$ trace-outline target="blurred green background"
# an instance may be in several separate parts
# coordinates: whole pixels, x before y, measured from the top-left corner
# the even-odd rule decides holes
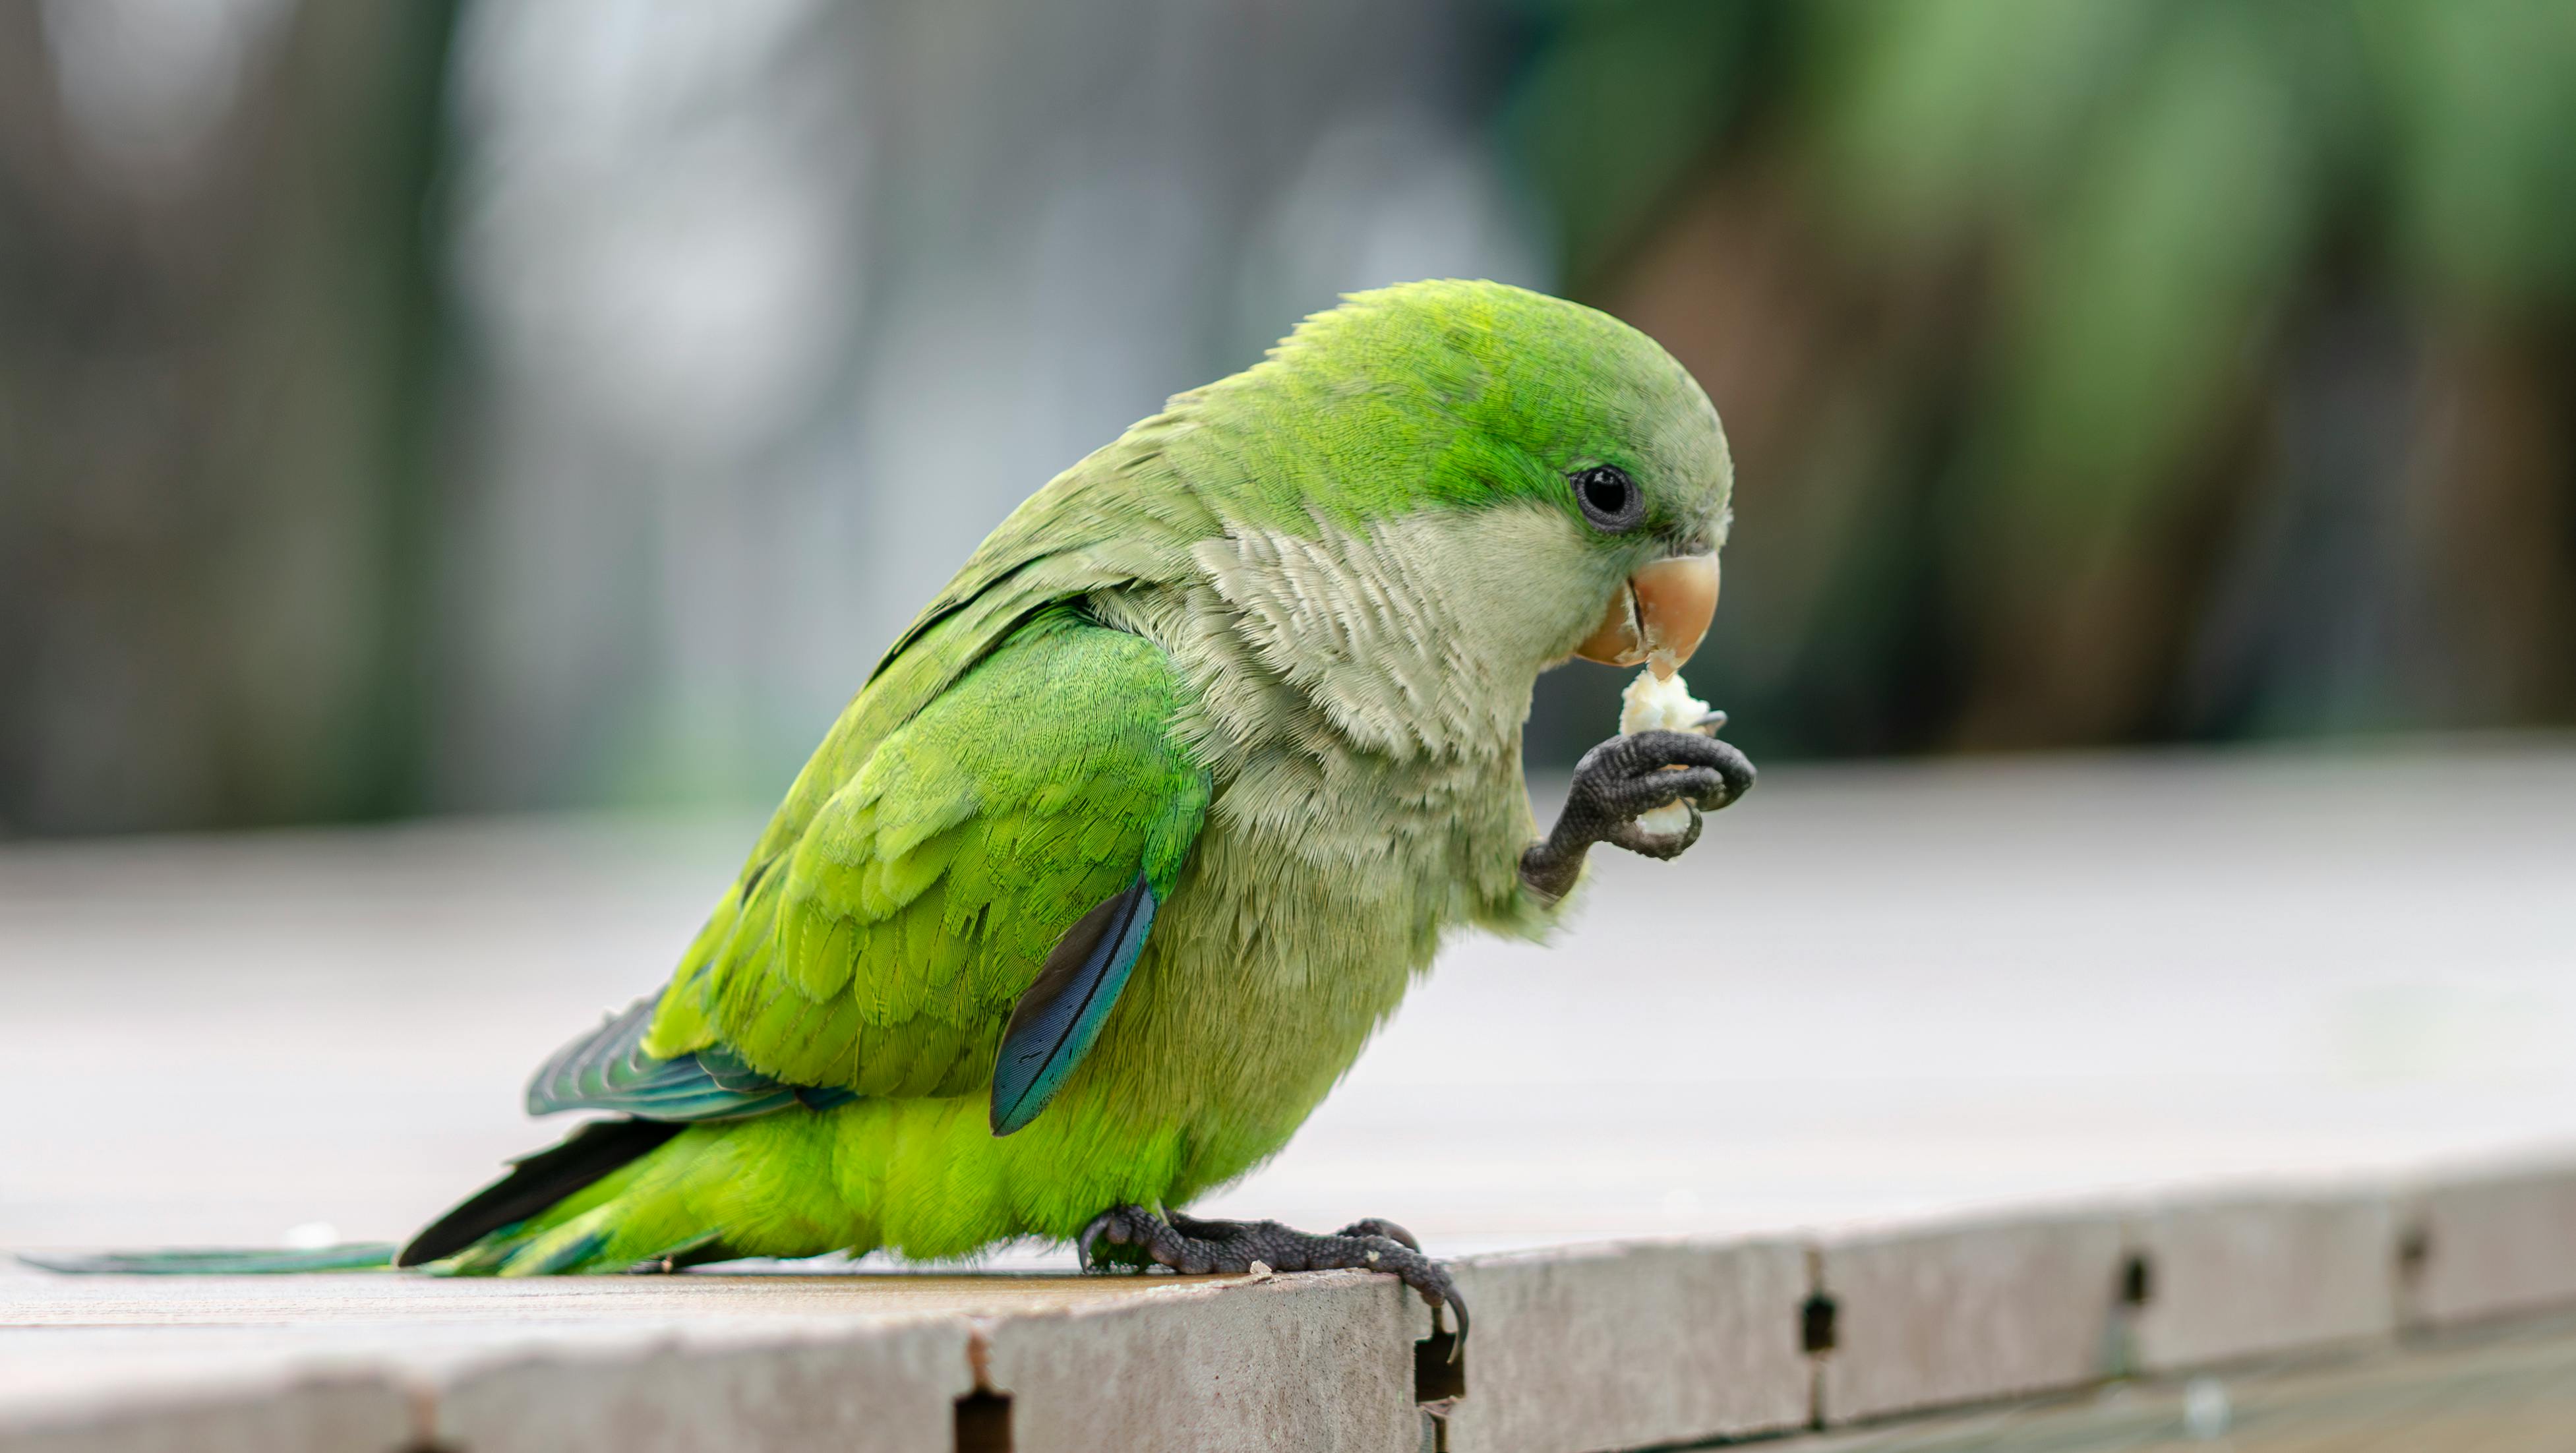
[[[0,0],[0,833],[27,835],[773,796],[901,622],[1015,501],[1173,391],[1232,370],[1338,292],[1421,275],[1489,275],[1593,301],[1658,336],[1700,375],[1730,426],[1741,474],[1726,602],[1692,678],[1758,759],[2567,725],[2576,708],[2576,6],[2544,0],[1923,0],[1868,4],[1629,0],[1094,0],[1049,6],[988,0],[323,4],[321,0]],[[1530,755],[1557,764],[1612,728],[1614,675],[1582,667],[1542,682]]]

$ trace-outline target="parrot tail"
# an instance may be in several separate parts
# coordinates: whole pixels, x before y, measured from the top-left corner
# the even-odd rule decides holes
[[[510,1173],[455,1207],[412,1238],[393,1261],[396,1266],[411,1267],[456,1256],[488,1238],[520,1227],[658,1148],[686,1127],[678,1123],[629,1118],[584,1122],[559,1144],[514,1160]]]
[[[831,1170],[844,1118],[860,1106],[823,1110],[793,1105],[775,1113],[696,1123],[612,1120],[585,1125],[561,1145],[520,1162],[510,1175],[439,1220],[404,1249],[398,1261],[443,1276],[506,1276],[665,1271],[749,1256],[793,1258],[875,1246],[875,1226],[846,1199],[841,1181]]]
[[[382,1269],[392,1266],[396,1247],[392,1243],[372,1242],[297,1249],[204,1249],[125,1252],[54,1256],[20,1253],[15,1259],[38,1269],[69,1274],[178,1275],[246,1275]]]
[[[510,1173],[451,1210],[400,1248],[385,1242],[353,1243],[316,1248],[179,1249],[54,1255],[21,1253],[15,1259],[34,1268],[68,1274],[224,1275],[304,1273],[410,1267],[445,1261],[433,1270],[457,1274],[572,1268],[595,1257],[565,1256],[561,1238],[542,1235],[615,1190],[633,1164],[688,1127],[631,1118],[582,1123],[561,1143],[513,1161]],[[714,1259],[712,1236],[695,1244],[659,1250],[653,1258],[678,1265]],[[533,1242],[544,1243],[537,1258],[517,1255]]]

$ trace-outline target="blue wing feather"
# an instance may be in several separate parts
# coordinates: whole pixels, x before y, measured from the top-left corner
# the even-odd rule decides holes
[[[1035,983],[1018,1001],[1003,1040],[993,1080],[989,1123],[995,1136],[1007,1136],[1030,1123],[1066,1081],[1094,1044],[1144,945],[1159,902],[1142,872],[1129,888],[1092,909],[1058,942]]]

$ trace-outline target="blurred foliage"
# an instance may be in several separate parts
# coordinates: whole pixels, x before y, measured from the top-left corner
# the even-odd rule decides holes
[[[426,528],[436,233],[425,213],[438,153],[449,5],[288,7],[206,1],[203,10],[143,15],[131,4],[0,5],[0,832],[301,821],[384,814],[412,801],[425,630],[418,538]]]
[[[2576,241],[2576,7],[2539,0],[2130,0],[1694,5],[1657,0],[1591,0],[1548,9],[1507,133],[1556,211],[1575,289],[1670,342],[1706,381],[1737,439],[1742,493],[1726,610],[1705,673],[1753,743],[1786,750],[1886,750],[2567,721],[2576,704],[2576,392],[2570,368]]]
[[[0,8],[0,832],[223,825],[776,791],[890,633],[1012,501],[1165,394],[1232,367],[1336,290],[1449,271],[1560,285],[1662,338],[1709,386],[1737,447],[1738,524],[1718,627],[1691,675],[1757,754],[1845,754],[2567,724],[2576,714],[2576,6],[2557,0],[1331,0],[1295,7],[1114,0],[1032,12],[1008,0],[348,7],[305,0],[35,0]],[[1533,761],[1563,765],[1609,727],[1614,674],[1578,666],[1544,679],[1529,733]]]

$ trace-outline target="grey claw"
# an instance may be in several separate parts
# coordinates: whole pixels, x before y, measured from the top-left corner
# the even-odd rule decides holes
[[[1690,724],[1686,729],[1713,738],[1729,721],[1728,713],[1721,709],[1713,709]]]
[[[1669,860],[1679,856],[1699,840],[1704,827],[1704,819],[1700,807],[1695,803],[1685,803],[1689,811],[1689,825],[1683,832],[1676,834],[1659,834],[1646,832],[1632,819],[1613,826],[1609,839],[1613,844],[1631,852],[1659,860]]]
[[[1111,1257],[1103,1254],[1102,1242],[1114,1246],[1149,1246],[1152,1240],[1151,1231],[1131,1224],[1134,1217],[1146,1214],[1136,1207],[1118,1206],[1103,1212],[1092,1220],[1076,1238],[1078,1261],[1084,1272],[1100,1272],[1115,1269],[1140,1269],[1133,1264],[1133,1257]]]

